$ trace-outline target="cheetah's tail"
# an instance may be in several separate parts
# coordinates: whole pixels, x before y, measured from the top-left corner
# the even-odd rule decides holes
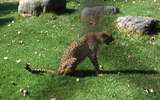
[[[32,68],[31,69],[30,64],[27,63],[25,67],[25,69],[32,73],[44,73],[55,74],[55,71],[53,70],[42,68]]]

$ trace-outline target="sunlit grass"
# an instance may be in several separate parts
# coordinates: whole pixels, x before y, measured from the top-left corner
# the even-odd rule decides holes
[[[105,17],[104,22],[104,30],[112,30],[115,41],[109,45],[101,48],[98,56],[99,62],[107,72],[101,76],[94,76],[90,75],[81,78],[77,81],[77,77],[65,76],[53,76],[46,74],[37,75],[28,72],[24,69],[25,63],[29,62],[36,67],[42,67],[54,69],[58,67],[59,60],[65,48],[72,40],[76,39],[84,33],[81,32],[80,17],[79,11],[68,14],[57,15],[52,13],[43,14],[38,17],[23,18],[17,15],[17,3],[13,2],[14,0],[8,1],[0,0],[0,8],[2,4],[4,9],[0,9],[0,76],[0,100],[50,100],[53,95],[59,100],[158,100],[160,97],[160,75],[156,73],[160,72],[160,51],[159,53],[160,45],[160,35],[151,36],[155,39],[151,42],[151,37],[147,35],[139,36],[134,35],[130,36],[125,33],[118,32],[114,25],[115,19],[119,16],[130,15],[149,16],[157,18],[160,18],[160,1],[146,0],[129,0],[115,0],[112,3],[120,8],[121,13],[114,16]],[[94,70],[94,68],[89,60],[87,58],[77,69],[90,70]],[[68,8],[76,9],[80,8],[79,4],[69,1]],[[22,88],[28,90],[29,94],[24,96],[18,91]]]

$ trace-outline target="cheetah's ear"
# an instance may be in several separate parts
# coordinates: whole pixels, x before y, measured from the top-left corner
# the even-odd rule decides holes
[[[102,36],[103,39],[110,37],[105,33],[103,33]]]

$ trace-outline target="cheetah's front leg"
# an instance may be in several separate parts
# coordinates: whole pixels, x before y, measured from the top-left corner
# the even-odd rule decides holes
[[[97,73],[100,73],[101,71],[99,67],[100,66],[98,62],[96,53],[94,53],[89,56],[89,57],[96,70]]]

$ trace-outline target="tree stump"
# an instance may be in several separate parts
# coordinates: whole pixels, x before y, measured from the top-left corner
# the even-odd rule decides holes
[[[23,16],[30,16],[37,15],[35,16],[39,15],[43,12],[53,11],[57,11],[66,9],[66,0],[20,0],[19,3],[18,9],[18,13]]]
[[[119,17],[116,21],[116,25],[118,28],[119,29],[126,32],[132,32],[144,34],[145,33],[149,34],[153,34],[157,32],[158,32],[160,27],[159,28],[159,23],[160,21],[156,19],[150,17],[134,16],[125,16],[123,17]]]

